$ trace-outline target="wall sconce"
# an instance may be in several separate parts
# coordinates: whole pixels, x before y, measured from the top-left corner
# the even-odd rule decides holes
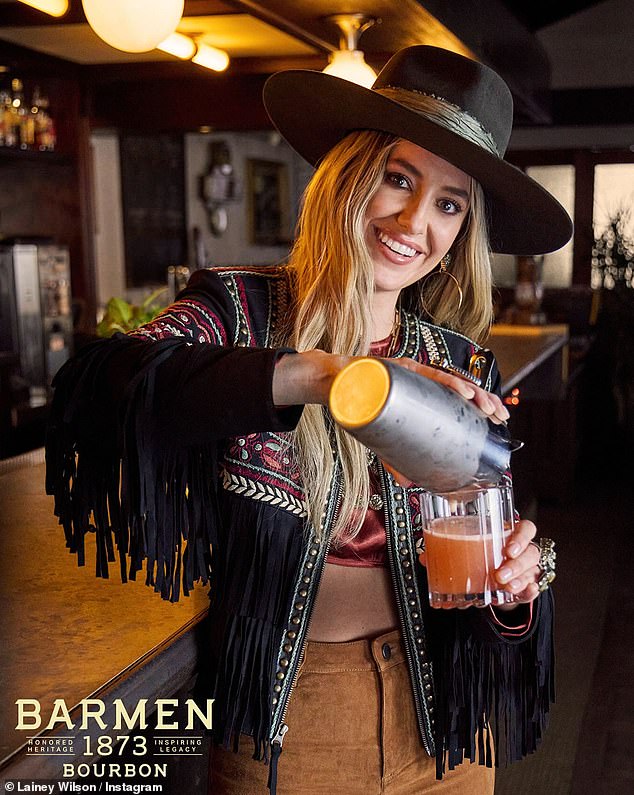
[[[365,62],[364,53],[358,49],[358,41],[362,33],[375,23],[380,23],[379,19],[368,17],[360,13],[338,14],[325,17],[339,27],[340,37],[339,50],[331,53],[329,65],[322,72],[349,80],[369,88],[374,82],[377,76],[373,69]]]
[[[68,9],[69,5],[68,0],[19,0],[23,3],[43,12],[56,17],[60,17],[64,15]]]
[[[152,50],[174,32],[183,14],[184,0],[114,0],[81,0],[89,24],[97,35],[114,48],[129,52],[146,52]]]

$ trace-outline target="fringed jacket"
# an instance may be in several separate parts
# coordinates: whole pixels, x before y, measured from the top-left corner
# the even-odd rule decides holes
[[[212,671],[215,741],[236,745],[241,732],[254,738],[256,759],[278,750],[285,730],[284,719],[302,655],[341,490],[336,462],[320,540],[308,520],[300,473],[293,456],[292,435],[302,407],[276,408],[272,400],[272,375],[277,358],[290,350],[280,347],[279,328],[289,309],[289,281],[284,267],[201,270],[195,273],[175,303],[138,332],[86,345],[57,375],[47,447],[47,486],[71,551],[84,563],[84,535],[97,531],[97,575],[108,576],[108,564],[118,559],[121,578],[134,577],[146,562],[146,581],[170,601],[188,593],[196,580],[210,585],[211,658],[203,664]],[[548,591],[536,600],[528,630],[519,634],[503,630],[488,610],[433,611],[428,605],[425,568],[418,563],[419,489],[399,486],[380,466],[389,562],[422,742],[429,755],[436,755],[438,776],[467,757],[492,764],[485,727],[492,725],[497,760],[513,761],[534,750],[542,734],[553,691],[551,596]],[[466,337],[404,314],[398,357],[408,356],[422,363],[441,361],[463,369],[479,348]],[[494,365],[486,386],[498,389],[499,376]]]

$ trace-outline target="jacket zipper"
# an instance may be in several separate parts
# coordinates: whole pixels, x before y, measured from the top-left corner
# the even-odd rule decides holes
[[[423,708],[421,704],[421,697],[416,684],[418,679],[408,638],[409,634],[405,619],[406,607],[403,602],[396,575],[396,564],[392,534],[392,526],[390,514],[387,507],[388,499],[392,499],[390,495],[390,487],[387,473],[379,460],[378,463],[380,468],[384,502],[384,509],[387,549],[393,588],[397,602],[399,617],[404,643],[405,651],[411,678],[412,690],[421,739],[428,755],[433,756],[432,747],[423,716]]]
[[[277,727],[272,727],[272,733],[271,746],[275,743],[278,749],[278,756],[281,751],[285,734],[288,730],[288,726],[284,722],[287,713],[289,701],[296,683],[304,656],[305,646],[308,639],[313,610],[325,563],[331,543],[331,532],[326,541],[326,546],[322,559],[313,597],[310,606],[310,611],[306,621],[306,629],[293,675],[278,722]],[[337,479],[339,466],[337,463],[333,472],[332,480],[337,486],[334,501],[334,505],[331,515],[333,519],[338,514],[342,496],[342,488]],[[392,576],[394,584],[394,589],[397,594],[397,601],[399,597],[394,574],[394,568],[392,564]],[[420,727],[422,722],[420,708],[417,704],[417,713]],[[401,349],[396,355],[400,355],[405,346],[406,341],[404,333]],[[332,499],[328,507],[333,505]],[[421,727],[421,734],[425,735]],[[384,496],[386,491],[384,483]],[[336,454],[334,447],[332,452]]]
[[[269,773],[267,785],[271,795],[276,795],[277,779],[277,767],[280,755],[282,751],[283,740],[288,728],[287,724],[282,723],[279,728],[274,738],[271,743],[271,756],[269,764]]]

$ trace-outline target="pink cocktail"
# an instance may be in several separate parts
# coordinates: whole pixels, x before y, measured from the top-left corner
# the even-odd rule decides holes
[[[493,575],[504,560],[504,546],[513,526],[512,496],[505,492],[509,487],[481,489],[469,489],[449,494],[427,495],[425,507],[425,523],[424,536],[430,604],[434,607],[456,607],[494,605],[514,601],[515,597],[501,588]]]

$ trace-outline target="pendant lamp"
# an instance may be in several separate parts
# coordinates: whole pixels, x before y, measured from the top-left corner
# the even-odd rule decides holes
[[[358,41],[362,33],[368,28],[380,20],[358,13],[340,14],[328,16],[327,19],[338,26],[340,34],[340,49],[330,54],[330,64],[322,72],[349,80],[369,88],[374,82],[377,76],[373,69],[365,62],[364,53],[358,49]]]
[[[114,48],[128,52],[144,52],[152,50],[174,32],[183,14],[184,0],[81,0],[89,24],[97,35]]]

